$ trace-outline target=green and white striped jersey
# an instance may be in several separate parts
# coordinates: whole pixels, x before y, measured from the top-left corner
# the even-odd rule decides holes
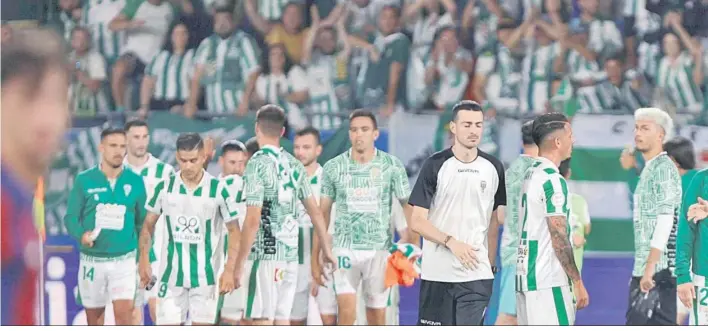
[[[433,63],[432,58],[427,65],[437,67],[439,75],[435,83],[436,87],[433,97],[433,101],[436,106],[443,109],[454,104],[459,100],[463,99],[469,80],[469,75],[465,72],[461,70],[455,65],[454,61],[463,60],[470,60],[473,58],[471,52],[459,46],[449,63],[445,63],[445,56],[439,56],[437,63]]]
[[[309,98],[309,108],[314,114],[311,120],[311,124],[316,128],[320,130],[330,130],[339,128],[342,122],[342,118],[334,115],[329,116],[328,113],[338,113],[344,110],[351,109],[353,105],[352,92],[349,82],[350,64],[350,58],[344,59],[337,54],[327,55],[317,51],[313,51],[312,57],[309,63],[304,64],[307,76]]]
[[[279,21],[282,17],[285,5],[293,0],[259,0],[257,5],[258,7],[258,12],[261,16],[267,20],[272,21]]]
[[[276,104],[283,108],[291,125],[295,124],[293,120],[293,116],[299,117],[301,122],[306,122],[306,119],[302,117],[299,105],[290,101],[286,100],[286,96],[291,93],[296,92],[306,91],[308,88],[307,78],[305,73],[300,66],[295,65],[288,71],[287,75],[283,74],[279,75],[272,74],[262,74],[257,78],[255,88],[256,95],[267,103]]]
[[[494,56],[494,52],[496,51],[498,42],[497,33],[497,26],[499,18],[488,9],[483,1],[477,1],[473,12],[475,16],[474,33],[474,37],[475,53],[481,56]]]
[[[127,157],[123,161],[124,166],[142,177],[145,185],[148,196],[148,202],[151,197],[150,195],[154,193],[154,189],[158,183],[174,175],[174,168],[170,165],[161,161],[148,153],[148,159],[146,163],[141,166],[134,166],[129,163]],[[156,223],[153,239],[153,246],[151,250],[151,261],[155,261],[159,260],[163,249],[164,239],[167,233],[163,219],[162,218]]]
[[[567,233],[570,234],[568,195],[568,189],[566,181],[559,173],[557,166],[546,158],[538,157],[533,165],[525,173],[521,191],[521,199],[518,212],[522,219],[518,225],[520,234],[519,246],[517,251],[516,290],[524,292],[560,286],[567,286],[572,285],[570,279],[565,272],[553,249],[551,236],[546,219],[552,216],[559,216],[566,217],[567,223]]]
[[[535,161],[533,157],[526,155],[522,155],[511,163],[505,174],[507,205],[505,213],[504,228],[501,241],[501,260],[502,266],[513,266],[516,262],[516,258],[519,240],[519,229],[518,225],[519,215],[519,205],[521,198],[521,190],[526,170],[532,166]]]
[[[681,178],[675,164],[666,153],[663,152],[652,159],[647,161],[640,175],[633,199],[634,204],[633,213],[635,249],[633,276],[638,277],[643,276],[650,251],[652,238],[657,225],[657,219],[659,215],[669,215],[673,218],[674,222],[666,249],[663,250],[662,255],[656,265],[656,272],[669,268],[673,275],[675,266],[677,223],[676,222],[681,205],[682,189]]]
[[[293,156],[282,148],[265,145],[248,161],[244,177],[244,188],[247,206],[261,207],[261,222],[254,245],[249,256],[249,260],[298,261],[298,201],[310,197],[312,193],[304,166]]]
[[[221,181],[204,171],[200,184],[193,190],[187,189],[178,172],[157,184],[146,205],[148,212],[163,215],[167,232],[167,243],[164,247],[161,269],[162,273],[160,281],[174,287],[194,288],[215,285],[218,273],[224,262],[223,240],[224,236],[224,222],[237,221],[237,209],[235,201]]]
[[[689,54],[684,52],[676,60],[672,61],[668,56],[664,56],[659,63],[657,76],[655,85],[665,90],[673,104],[679,109],[697,113],[701,111],[703,103],[703,95],[700,89],[695,83],[693,79],[693,60]]]
[[[623,50],[624,45],[622,36],[614,21],[596,18],[590,22],[589,26],[587,47],[598,54],[598,62],[602,64],[605,59]]]
[[[234,112],[240,104],[249,75],[258,70],[261,51],[254,39],[243,31],[236,31],[229,39],[223,39],[215,34],[203,40],[197,50],[196,54],[195,65],[204,66],[204,72],[201,78],[201,85],[205,87],[206,106],[210,112],[221,113]]]
[[[552,87],[551,83],[554,77],[553,66],[554,59],[560,54],[560,48],[559,43],[555,42],[544,46],[540,45],[529,47],[522,65],[522,81],[520,91],[520,104],[522,113],[541,113],[545,111],[545,103],[551,99]]]
[[[157,54],[145,69],[145,74],[154,77],[156,80],[153,96],[155,100],[168,100],[172,101],[176,100],[185,101],[189,98],[190,92],[191,76],[193,71],[194,51],[191,49],[180,55],[164,50]]]
[[[371,161],[364,165],[352,160],[351,149],[327,162],[324,167],[322,186],[322,196],[332,199],[336,204],[336,217],[334,221],[334,230],[333,247],[360,250],[388,250],[392,243],[393,226],[391,218],[393,199],[402,200],[407,199],[410,194],[409,182],[405,168],[402,162],[394,156],[377,149],[375,156]]]
[[[77,79],[73,79],[69,91],[70,95],[71,109],[73,113],[78,116],[85,116],[90,117],[94,116],[98,113],[104,113],[109,111],[108,101],[102,87],[95,91],[92,90]],[[69,57],[76,68],[84,72],[91,79],[103,82],[107,81],[106,63],[103,57],[97,51],[89,51],[85,54],[79,57],[74,51]]]
[[[125,33],[122,31],[117,32],[111,31],[108,27],[111,20],[119,14],[121,10],[125,5],[126,0],[87,0],[83,6],[82,20],[82,24],[86,26],[91,30],[93,42],[93,48],[103,55],[110,64],[114,63],[121,53],[122,48],[125,43]]]
[[[245,196],[243,191],[244,187],[244,182],[242,177],[236,174],[225,176],[219,176],[220,180],[221,180],[231,196],[235,198],[237,209],[238,215],[239,227],[242,228],[246,213]]]
[[[661,28],[662,20],[661,16],[646,9],[646,4],[647,0],[625,0],[624,3],[623,16],[628,17],[635,17],[634,27],[640,39],[648,34],[656,32]]]

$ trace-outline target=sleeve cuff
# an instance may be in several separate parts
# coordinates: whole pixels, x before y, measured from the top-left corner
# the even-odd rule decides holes
[[[677,275],[677,284],[679,285],[687,283],[691,283],[692,281],[690,274],[691,273],[689,273],[685,274]]]

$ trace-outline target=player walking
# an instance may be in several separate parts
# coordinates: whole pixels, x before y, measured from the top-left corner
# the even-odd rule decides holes
[[[429,157],[424,163],[410,198],[410,204],[414,206],[411,224],[412,229],[424,237],[419,313],[418,325],[482,325],[486,309],[492,293],[494,276],[492,263],[495,259],[498,236],[498,208],[506,205],[506,196],[503,164],[498,159],[478,149],[483,133],[484,118],[481,105],[472,101],[462,101],[453,106],[453,119],[449,124],[454,140],[453,146]]]
[[[248,324],[270,325],[274,321],[276,325],[289,325],[297,282],[298,260],[298,245],[297,200],[301,201],[310,216],[318,237],[325,242],[323,249],[324,260],[329,264],[334,262],[329,245],[325,222],[312,194],[305,168],[297,159],[280,147],[280,139],[284,132],[285,116],[284,112],[279,106],[267,105],[259,109],[256,116],[256,135],[260,149],[248,162],[245,174],[245,192],[247,209],[238,256],[234,258],[230,255],[225,268],[225,277],[235,277],[237,288],[243,285],[247,290],[247,296],[244,319]]]
[[[239,219],[239,227],[242,228],[246,208],[243,193],[243,176],[247,162],[249,157],[245,145],[237,140],[229,140],[222,143],[221,148],[221,155],[219,158],[219,163],[222,171],[219,177],[227,189],[230,195],[236,199],[236,207],[240,216]],[[220,325],[238,325],[242,317],[245,303],[244,289],[240,288],[224,295],[223,305],[220,314]],[[228,235],[225,235],[225,242],[228,242]],[[226,244],[224,250],[228,249]]]
[[[706,218],[708,214],[708,202],[704,199],[708,199],[708,168],[698,172],[693,179],[685,195],[684,202],[678,225],[676,272],[679,298],[684,306],[691,310],[691,324],[696,325],[708,325],[708,253],[708,222]]]
[[[533,166],[527,170],[522,186],[519,213],[522,218],[519,224],[520,236],[517,260],[516,278],[517,294],[517,317],[519,325],[574,325],[576,309],[581,309],[589,304],[589,298],[575,263],[572,246],[569,240],[570,232],[567,183],[558,170],[561,161],[570,158],[573,142],[571,125],[564,115],[557,113],[543,114],[534,120],[532,134],[534,142],[539,147],[539,156]]]
[[[308,317],[312,315],[311,310],[319,313],[323,325],[336,325],[337,309],[335,295],[331,285],[322,287],[312,282],[311,265],[312,240],[313,236],[312,225],[310,218],[306,213],[303,205],[299,203],[299,209],[298,260],[299,265],[297,287],[291,317],[291,325],[307,325]],[[312,128],[305,128],[295,134],[294,143],[294,155],[304,166],[307,173],[312,191],[316,201],[320,201],[323,168],[316,162],[322,151],[319,130]],[[329,229],[330,235],[333,228],[330,223]],[[312,306],[316,299],[317,304]]]
[[[391,216],[392,200],[396,198],[403,207],[408,220],[411,207],[407,205],[409,194],[408,177],[401,161],[395,157],[375,148],[374,143],[379,134],[376,119],[370,111],[357,110],[350,115],[349,134],[352,145],[350,150],[332,159],[325,164],[323,174],[321,206],[325,218],[329,220],[332,204],[336,202],[336,217],[334,221],[334,253],[337,258],[339,270],[334,273],[334,287],[337,295],[338,311],[338,325],[354,325],[356,318],[356,291],[361,282],[365,293],[367,311],[368,325],[385,325],[387,303],[390,291],[383,285],[389,249],[392,244],[392,223]],[[318,260],[313,258],[313,278],[318,282],[321,278],[317,267]]]
[[[67,210],[64,220],[69,234],[80,242],[80,258],[78,279],[79,299],[86,309],[87,325],[97,325],[102,324],[105,307],[110,298],[113,304],[116,325],[131,325],[134,303],[137,287],[136,251],[138,234],[145,218],[145,207],[146,197],[145,186],[141,177],[133,172],[124,170],[123,162],[126,152],[126,136],[123,129],[107,129],[102,132],[99,150],[102,156],[100,164],[77,175],[67,203]]]
[[[176,158],[180,171],[157,184],[146,205],[148,212],[140,238],[140,260],[139,264],[141,280],[143,286],[151,280],[152,272],[149,261],[149,252],[152,246],[152,238],[158,219],[163,215],[167,232],[167,242],[164,248],[158,290],[157,325],[178,325],[186,322],[188,313],[193,325],[210,325],[216,323],[220,297],[219,293],[227,293],[233,291],[233,278],[225,277],[217,278],[222,269],[224,252],[223,242],[224,223],[229,233],[229,254],[235,254],[239,237],[238,214],[234,200],[221,182],[202,169],[207,156],[202,138],[197,133],[183,133],[178,138],[176,144]]]
[[[518,210],[521,197],[521,188],[526,170],[532,166],[538,154],[538,147],[534,144],[532,133],[533,121],[527,121],[522,127],[523,154],[513,162],[505,172],[507,207],[503,224],[504,228],[501,241],[501,257],[502,269],[499,302],[499,312],[495,325],[516,325],[516,300],[515,281],[518,244],[519,243],[518,224],[519,215]]]
[[[139,120],[131,120],[125,124],[124,129],[126,133],[127,143],[127,155],[123,162],[124,166],[142,177],[146,188],[146,192],[151,193],[156,185],[161,181],[167,179],[174,174],[174,170],[172,166],[161,161],[147,152],[150,141],[150,135],[148,125],[145,121]],[[148,300],[149,309],[152,321],[156,322],[156,301],[157,287],[153,286],[151,290],[139,289],[135,299],[135,306],[133,314],[133,325],[142,325],[144,320],[143,317],[143,308],[146,300]],[[155,238],[150,255],[150,260],[153,274],[159,276],[159,259],[166,230],[164,226],[164,222],[158,222],[156,226]]]
[[[676,166],[669,156],[663,150],[663,144],[673,132],[673,121],[667,113],[658,108],[640,108],[635,113],[635,139],[636,149],[641,152],[646,163],[641,173],[634,195],[634,205],[633,211],[635,251],[633,272],[630,287],[630,297],[635,298],[640,295],[639,291],[647,293],[657,286],[660,309],[654,309],[650,316],[632,314],[635,309],[630,304],[627,321],[627,325],[676,325],[677,311],[676,279],[674,274],[676,250],[677,217],[679,212],[682,191],[680,175]]]

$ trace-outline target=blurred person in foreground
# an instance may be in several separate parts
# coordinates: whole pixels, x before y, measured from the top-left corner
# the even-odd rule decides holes
[[[681,177],[682,195],[683,200],[687,199],[690,185],[694,177],[699,172],[695,169],[696,161],[694,147],[691,141],[683,137],[675,137],[664,143],[664,149],[669,157],[673,160]],[[677,293],[679,300],[677,303],[677,324],[684,325],[691,312],[690,308],[693,305],[684,305],[680,299],[680,294]],[[686,213],[691,204],[696,203],[696,195],[695,192],[691,201],[686,201],[686,204],[681,207],[683,211],[679,217],[679,222],[686,217]],[[677,251],[676,266],[677,283],[678,285],[679,265],[679,252]],[[678,242],[680,237],[677,237],[677,250],[680,248]],[[687,272],[690,265],[690,259],[685,270]],[[681,225],[678,225],[677,233],[680,231]],[[693,237],[685,237],[683,238],[693,240]],[[690,273],[688,278],[690,281]],[[708,306],[707,302],[704,306]]]
[[[1,262],[0,267],[2,301],[0,325],[32,325],[36,323],[35,310],[37,303],[37,277],[41,262],[39,254],[39,244],[32,217],[32,191],[38,180],[47,169],[59,147],[69,121],[68,96],[69,75],[63,42],[58,35],[42,28],[15,31],[11,40],[3,41],[1,53],[1,84],[2,116],[1,120],[2,144],[1,188],[2,198],[0,225],[1,232],[0,247]]]
[[[574,258],[579,272],[582,273],[584,247],[586,243],[586,237],[590,234],[591,228],[591,221],[587,202],[583,196],[571,192],[568,197],[570,216],[571,240],[571,244],[573,248]],[[566,159],[559,165],[559,171],[566,181],[570,180],[572,173],[570,166],[570,159]]]
[[[674,274],[676,247],[676,219],[681,202],[681,181],[677,167],[664,150],[663,145],[673,133],[673,121],[665,111],[657,108],[640,108],[635,113],[635,149],[641,153],[646,163],[641,172],[633,200],[634,204],[633,213],[635,250],[632,277],[630,284],[630,303],[627,315],[627,325],[676,325],[676,279]]]

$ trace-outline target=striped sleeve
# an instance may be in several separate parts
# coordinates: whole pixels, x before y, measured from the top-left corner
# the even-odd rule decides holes
[[[149,212],[156,214],[162,214],[163,210],[162,201],[167,191],[167,186],[172,186],[174,183],[175,177],[170,177],[169,179],[160,181],[154,188],[148,199],[146,201],[145,209]]]
[[[239,211],[236,200],[236,197],[230,194],[226,186],[223,182],[218,182],[218,196],[219,210],[224,221],[227,223],[234,221],[238,221],[238,217],[243,217],[239,213]]]
[[[249,76],[254,72],[259,69],[260,65],[258,60],[261,52],[260,49],[254,40],[250,36],[246,36],[243,38],[241,38],[240,46],[240,50],[243,56],[240,57],[241,63],[244,83],[247,81]]]
[[[149,64],[145,69],[145,75],[153,76],[157,76],[156,69],[156,62],[158,62],[158,59],[162,56],[164,51],[162,51],[153,57],[153,58]]]
[[[198,65],[204,65],[207,63],[210,50],[211,38],[206,38],[201,42],[196,51],[196,54],[194,58],[194,62],[195,66]]]
[[[298,164],[297,169],[299,173],[298,184],[298,199],[302,201],[314,195],[313,193],[307,173],[304,167],[300,164]]]
[[[545,212],[546,216],[567,216],[568,208],[568,192],[566,180],[560,176],[555,169],[544,169],[544,171],[549,174],[543,184],[543,193],[544,191],[543,199],[545,203]]]

